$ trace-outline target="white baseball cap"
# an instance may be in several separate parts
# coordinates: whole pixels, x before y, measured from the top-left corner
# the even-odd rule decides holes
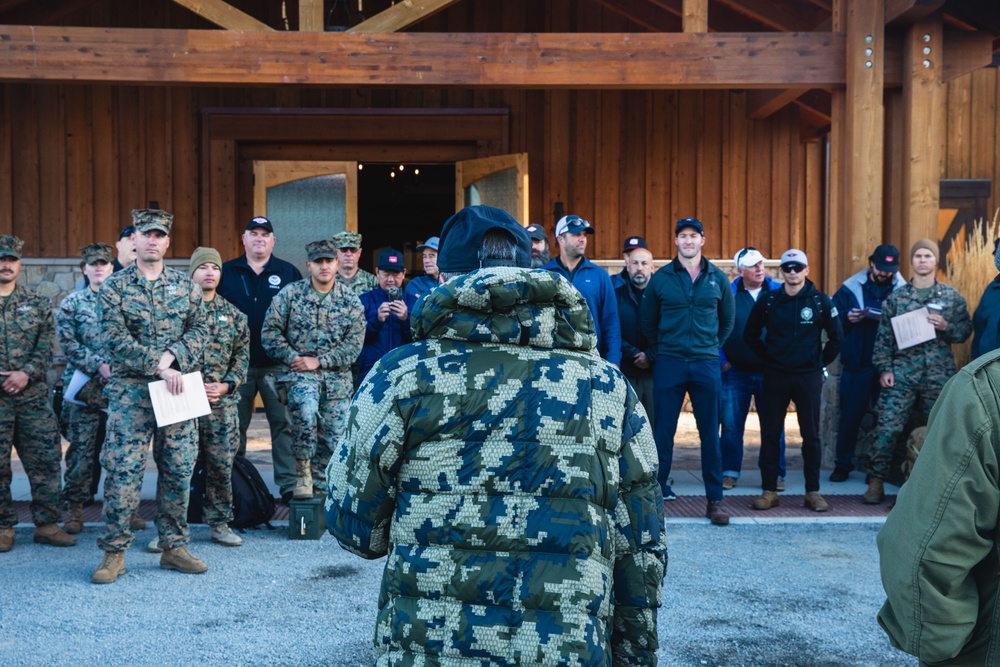
[[[757,249],[750,247],[741,249],[734,257],[735,266],[738,270],[751,267],[765,260],[765,257]]]
[[[781,255],[780,262],[781,266],[787,263],[796,263],[805,266],[809,266],[806,254],[802,251],[794,248],[786,251]]]

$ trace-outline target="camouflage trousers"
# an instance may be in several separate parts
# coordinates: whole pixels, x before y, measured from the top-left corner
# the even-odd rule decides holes
[[[240,446],[240,433],[237,409],[235,404],[214,408],[211,414],[198,419],[199,455],[205,459],[206,488],[204,506],[204,522],[212,526],[231,522],[233,518],[232,473],[234,457]]]
[[[285,383],[292,430],[292,451],[296,460],[310,460],[314,487],[326,493],[326,468],[336,443],[344,434],[350,403],[350,398],[330,398],[325,381],[319,380],[314,382],[300,381]]]
[[[65,455],[66,469],[64,475],[62,498],[68,505],[81,505],[90,498],[90,486],[95,473],[94,456],[103,443],[96,441],[103,413],[99,410],[63,401],[61,413],[62,430],[70,444]]]
[[[911,411],[918,402],[925,418],[929,416],[931,410],[948,378],[923,376],[918,382],[900,381],[901,374],[895,374],[896,381],[894,387],[881,389],[877,404],[878,421],[875,433],[875,440],[869,453],[868,470],[873,477],[884,480],[888,478],[896,442],[907,422]]]
[[[97,541],[104,551],[123,551],[129,548],[134,537],[129,525],[131,514],[138,509],[148,447],[151,440],[158,473],[156,494],[157,508],[156,524],[160,547],[171,548],[184,545],[190,540],[187,516],[191,479],[197,455],[197,425],[193,419],[158,429],[152,408],[134,404],[126,405],[110,400],[105,446],[100,457],[105,472],[103,520],[106,524],[106,534]]]
[[[0,395],[0,527],[11,527],[18,523],[10,489],[12,480],[12,451],[16,443],[17,453],[28,477],[32,498],[30,506],[33,522],[37,525],[55,523],[61,520],[59,508],[61,443],[57,420],[49,402],[46,384],[29,384],[24,394],[17,396]]]

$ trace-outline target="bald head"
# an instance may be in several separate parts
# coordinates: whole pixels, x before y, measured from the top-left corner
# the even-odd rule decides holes
[[[626,267],[631,283],[636,287],[640,289],[644,289],[648,282],[653,272],[653,264],[652,255],[650,251],[646,249],[638,248],[628,253],[626,257]]]

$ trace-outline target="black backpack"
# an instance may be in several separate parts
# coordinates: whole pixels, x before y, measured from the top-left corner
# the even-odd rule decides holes
[[[271,529],[269,522],[274,515],[276,509],[275,500],[255,467],[246,457],[238,455],[234,458],[232,477],[233,503],[233,520],[229,525],[233,528],[241,529],[255,527],[264,523]],[[203,523],[206,480],[204,461],[200,456],[192,476],[188,515],[188,523]]]

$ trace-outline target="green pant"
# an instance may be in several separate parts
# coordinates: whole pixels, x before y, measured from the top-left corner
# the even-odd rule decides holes
[[[0,527],[12,527],[18,522],[11,494],[12,469],[11,464],[12,450],[15,446],[30,483],[32,499],[30,507],[34,523],[40,525],[58,522],[61,518],[58,506],[60,493],[60,437],[57,420],[48,399],[47,386],[43,383],[32,383],[18,396],[0,395]]]
[[[289,414],[287,408],[278,396],[274,375],[282,370],[278,367],[249,367],[246,380],[238,389],[239,398],[238,409],[240,441],[238,454],[245,455],[246,445],[246,434],[252,418],[256,395],[260,394],[271,433],[271,449],[274,479],[282,494],[291,492],[296,478],[295,459],[292,453],[292,439]]]
[[[65,457],[66,466],[62,498],[70,505],[81,505],[91,497],[90,489],[94,474],[100,475],[100,471],[95,469],[95,453],[103,444],[97,440],[102,414],[100,410],[68,402],[63,402],[61,416],[64,432],[69,444]]]
[[[199,443],[199,454],[204,457],[205,466],[206,486],[204,509],[204,522],[212,526],[231,522],[233,518],[232,473],[234,457],[239,446],[239,435],[237,411],[235,404],[213,408],[212,413],[198,419]]]

